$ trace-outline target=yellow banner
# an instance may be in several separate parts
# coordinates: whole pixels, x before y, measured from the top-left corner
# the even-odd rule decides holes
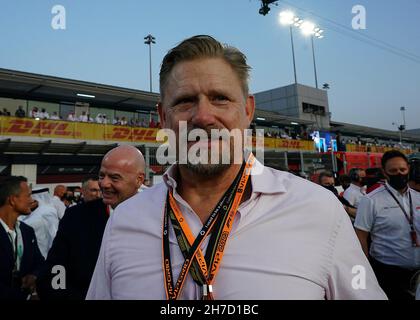
[[[315,151],[315,145],[313,141],[303,140],[283,139],[274,139],[275,141],[275,146],[277,149],[294,150],[311,151]]]
[[[156,140],[157,133],[159,129],[98,124],[94,123],[73,122],[57,120],[38,120],[26,118],[4,117],[0,117],[0,135],[7,136],[20,136],[69,139],[86,140],[95,140],[148,143],[154,143],[159,144]],[[268,149],[279,149],[287,151],[315,151],[314,141],[282,139],[270,138],[266,137],[264,140],[264,146]],[[255,136],[253,142],[255,147]]]
[[[0,117],[0,135],[11,136],[25,136],[34,137],[59,138],[85,140],[129,141],[130,142],[146,142],[155,143],[158,129],[150,128],[145,128],[118,126],[90,123],[74,122],[55,120],[37,120],[24,118],[6,117]]]
[[[349,152],[360,152],[381,153],[385,153],[386,151],[393,150],[398,150],[405,154],[411,154],[413,151],[410,149],[403,149],[396,147],[394,148],[390,147],[372,146],[360,145],[350,144],[346,144],[346,151]]]

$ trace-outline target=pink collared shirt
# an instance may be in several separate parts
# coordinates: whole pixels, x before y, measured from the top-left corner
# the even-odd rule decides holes
[[[213,286],[214,298],[218,300],[233,299],[386,299],[362,250],[347,214],[332,192],[291,174],[264,167],[257,161],[252,172],[262,171],[260,175],[251,175],[252,191],[251,198],[241,204],[238,210],[221,265]],[[96,267],[87,296],[87,300],[100,299],[166,299],[162,266],[162,234],[163,212],[168,188],[173,188],[175,197],[193,234],[197,235],[202,226],[200,219],[176,191],[176,182],[173,177],[177,167],[173,166],[164,174],[164,182],[142,192],[120,204],[108,221]],[[170,244],[173,274],[177,278],[184,260],[171,227]],[[200,299],[202,295],[201,289],[188,274],[180,299]],[[202,248],[204,253],[209,241],[204,241]]]

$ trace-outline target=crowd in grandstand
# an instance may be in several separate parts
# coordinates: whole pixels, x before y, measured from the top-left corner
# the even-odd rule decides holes
[[[106,114],[99,113],[94,117],[90,114],[83,110],[78,117],[74,112],[70,112],[64,120],[55,110],[51,115],[47,112],[45,108],[33,107],[29,113],[28,118],[31,118],[41,120],[62,120],[74,122],[94,123],[101,124],[108,124],[126,126],[136,127],[153,128],[160,128],[160,123],[156,122],[150,114],[149,115],[150,120],[148,121],[144,118],[140,119],[132,118],[127,119],[127,117],[123,116],[119,117],[117,116],[110,120]],[[22,118],[27,117],[25,111],[22,106],[19,106],[15,113],[15,117]],[[11,116],[11,113],[5,108],[2,109],[4,110],[0,111],[0,116]]]

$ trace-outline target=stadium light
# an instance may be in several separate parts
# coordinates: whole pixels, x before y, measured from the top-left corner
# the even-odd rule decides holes
[[[317,70],[315,57],[314,40],[313,42],[314,37],[318,39],[321,39],[325,37],[323,35],[324,31],[313,23],[309,21],[304,21],[300,27],[301,31],[304,36],[310,36],[311,38],[312,53],[313,57],[314,72],[316,88],[318,89],[318,83]]]
[[[289,26],[291,42],[292,53],[293,63],[294,74],[295,84],[297,84],[296,59],[295,58],[294,44],[293,33],[292,27],[295,26],[299,26],[300,24],[301,19],[295,16],[293,12],[289,11],[281,11],[279,14],[279,23],[282,25],[287,25]]]
[[[150,92],[152,92],[152,69],[151,52],[151,45],[157,43],[155,42],[156,38],[150,34],[145,37],[144,38],[145,41],[143,42],[148,45],[149,45],[149,72],[150,88]]]
[[[295,16],[293,12],[289,11],[281,11],[279,15],[279,20],[280,24],[285,25],[290,25],[294,24],[295,20],[294,21]]]

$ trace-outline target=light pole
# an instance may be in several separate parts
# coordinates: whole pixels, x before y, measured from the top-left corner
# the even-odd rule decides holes
[[[156,43],[155,41],[155,37],[150,34],[145,37],[144,38],[145,42],[144,43],[148,45],[149,45],[149,70],[150,88],[150,92],[152,92],[152,69],[151,52],[151,45]]]
[[[399,132],[400,144],[401,146],[402,144],[402,135],[403,125],[399,125],[399,127],[397,123],[393,122],[392,125],[395,125],[397,128]]]
[[[297,84],[297,78],[296,63],[294,46],[293,31],[292,27],[294,26],[299,27],[303,22],[303,20],[302,20],[297,17],[295,17],[294,13],[290,11],[281,11],[279,15],[279,20],[280,24],[284,25],[288,25],[290,30],[291,43],[293,62],[294,74],[295,84]]]
[[[314,36],[318,39],[322,39],[324,36],[321,34],[325,31],[317,27],[312,23],[308,21],[305,21],[300,27],[302,31],[302,33],[306,36],[310,36],[311,38],[312,54],[313,58],[313,62],[315,79],[316,88],[318,89],[318,83],[317,70],[315,57],[314,40]]]
[[[283,25],[289,25],[290,29],[292,47],[293,61],[294,70],[295,78],[295,83],[297,83],[296,67],[293,36],[293,32],[292,28],[293,26],[301,29],[302,33],[306,36],[311,36],[312,53],[314,70],[316,88],[319,88],[318,84],[317,69],[315,57],[314,40],[313,42],[314,37],[318,39],[322,39],[324,30],[322,30],[318,27],[316,27],[313,23],[309,21],[305,21],[298,17],[294,15],[294,13],[290,11],[282,11],[279,15],[279,22]]]

